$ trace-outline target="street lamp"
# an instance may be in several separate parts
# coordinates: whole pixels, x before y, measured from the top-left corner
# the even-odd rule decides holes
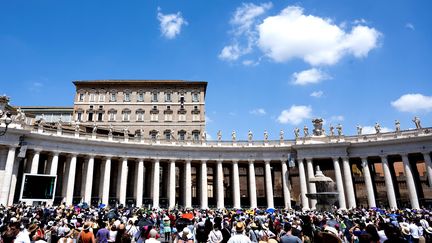
[[[0,110],[0,126],[4,121],[5,127],[6,128],[2,131],[0,131],[0,136],[2,136],[6,134],[9,124],[11,124],[12,120],[11,115],[12,115],[9,111],[5,112],[4,117],[3,115],[3,111]]]

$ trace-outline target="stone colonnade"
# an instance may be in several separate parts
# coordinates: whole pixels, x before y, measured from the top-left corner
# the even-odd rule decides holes
[[[213,169],[213,180],[215,204],[219,209],[226,206],[225,198],[224,177],[223,167],[230,167],[232,206],[236,208],[241,208],[239,165],[246,166],[248,172],[247,181],[249,204],[251,208],[257,208],[256,175],[256,165],[262,166],[264,170],[265,195],[267,207],[274,207],[272,166],[276,165],[281,167],[282,189],[285,208],[291,208],[291,193],[289,169],[286,160],[276,160],[200,159],[138,158],[72,153],[67,153],[56,151],[44,151],[38,148],[34,148],[27,151],[24,172],[35,174],[44,174],[57,175],[62,180],[61,187],[57,192],[62,196],[62,201],[69,205],[73,203],[77,185],[76,181],[77,175],[81,178],[81,186],[79,194],[81,201],[91,203],[93,186],[99,184],[98,197],[100,203],[109,204],[110,195],[115,191],[115,196],[119,204],[126,204],[128,186],[133,185],[135,205],[139,206],[143,205],[143,192],[147,182],[150,181],[149,197],[153,200],[151,206],[156,208],[160,206],[161,191],[165,189],[160,186],[162,180],[167,181],[166,194],[168,201],[167,205],[171,208],[180,205],[192,208],[192,163],[199,175],[195,184],[199,189],[199,204],[201,208],[208,208],[208,177],[207,172],[210,165]],[[357,206],[350,162],[350,158],[346,156],[332,157],[336,186],[339,193],[339,208],[352,208]],[[18,167],[16,163],[16,146],[8,146],[7,150],[4,175],[1,180],[0,201],[3,205],[9,205],[13,202],[18,174]],[[314,209],[317,201],[306,198],[306,193],[315,193],[316,189],[314,183],[308,183],[309,179],[314,176],[313,160],[318,158],[297,158],[298,174],[300,182],[300,202],[303,209]],[[411,168],[408,153],[392,154],[400,157],[402,162],[409,196],[409,201],[412,208],[419,208],[420,204],[413,173],[416,168]],[[387,155],[374,156],[379,158],[382,165],[388,202],[391,208],[398,208],[394,182]],[[359,156],[363,170],[364,182],[367,195],[368,207],[377,207],[373,181],[373,176],[370,170],[370,156]],[[421,152],[425,163],[429,186],[432,186],[432,167],[431,156],[429,152]],[[179,173],[182,182],[177,185],[176,171],[180,167],[183,173]],[[41,160],[41,153],[50,155],[45,164]],[[62,164],[62,168],[59,168],[59,156],[67,158]],[[77,174],[78,160],[82,161],[81,172]],[[98,178],[94,178],[96,167],[100,172]],[[129,173],[129,167],[133,163],[134,172]],[[181,191],[181,198],[177,198],[177,189]],[[110,184],[116,178],[114,188]],[[150,180],[146,180],[144,176],[151,176]],[[161,167],[165,173],[161,176]],[[150,168],[150,172],[144,173]]]

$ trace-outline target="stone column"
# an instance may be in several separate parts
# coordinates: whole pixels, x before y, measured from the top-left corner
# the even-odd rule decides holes
[[[232,161],[233,163],[233,208],[241,208],[240,193],[239,174],[238,164],[238,160],[234,160]]]
[[[265,160],[265,176],[266,188],[267,206],[269,208],[274,208],[274,202],[273,191],[272,178],[271,173],[270,160]]]
[[[362,162],[363,172],[365,182],[366,190],[367,190],[368,202],[369,208],[374,207],[376,207],[374,191],[372,179],[370,173],[367,157],[363,157],[361,158]]]
[[[50,173],[49,171],[50,175],[57,175],[58,164],[59,156],[59,152],[53,152],[53,156],[51,162]]]
[[[289,178],[288,167],[285,161],[283,160],[281,160],[282,170],[282,184],[284,199],[284,208],[287,209],[291,209],[291,197],[289,189]]]
[[[201,191],[200,192],[201,198],[200,203],[201,201],[201,209],[207,209],[208,207],[208,197],[207,178],[207,165],[205,160],[202,160],[201,163],[201,182],[200,187]]]
[[[224,208],[224,195],[223,178],[224,180],[223,171],[222,160],[217,160],[217,177],[216,181],[217,185],[217,208],[219,209]]]
[[[305,170],[304,166],[303,159],[298,159],[299,176],[300,182],[300,194],[302,206],[303,211],[304,210],[308,210],[309,208],[309,202],[307,197],[306,196],[307,190],[307,186]]]
[[[176,174],[175,160],[170,160],[169,163],[169,186],[169,208],[174,208],[176,203]]]
[[[342,157],[343,164],[343,168],[346,190],[347,193],[348,205],[349,208],[355,208],[356,206],[355,194],[354,192],[353,181],[351,172],[351,168],[348,157]]]
[[[4,205],[8,205],[9,193],[10,188],[14,162],[15,160],[15,155],[16,147],[14,146],[10,146],[8,152],[5,168],[3,176],[3,183],[1,186],[0,199],[0,203]]]
[[[256,183],[256,178],[255,173],[254,162],[253,158],[248,160],[249,164],[249,191],[250,203],[250,207],[253,209],[257,208],[257,202]]]
[[[308,185],[308,189],[309,193],[316,193],[316,187],[315,183],[311,183],[308,181],[312,178],[314,178],[314,172],[312,158],[304,158],[306,159],[307,169],[307,177],[308,177],[307,181],[309,182]],[[315,209],[316,209],[317,200],[315,199],[311,199],[309,200],[310,204],[310,209],[314,210]]]
[[[18,174],[19,172],[19,168],[21,160],[20,158],[16,158],[14,162],[12,174],[10,186],[8,204],[6,205],[12,205],[14,202],[15,191],[17,183]],[[55,191],[54,194],[55,196]],[[51,204],[52,206],[52,203]]]
[[[126,205],[126,199],[127,181],[128,169],[127,162],[128,162],[127,158],[123,158],[122,162],[121,163],[120,183],[120,184],[119,203],[125,205]]]
[[[408,156],[408,154],[403,154],[401,155],[403,162],[406,179],[406,182],[409,194],[411,206],[411,208],[415,209],[419,209],[420,207],[415,184],[414,179],[411,168]]]
[[[109,205],[109,196],[110,182],[111,164],[111,157],[107,157],[105,160],[103,173],[102,190],[102,203],[106,205]]]
[[[339,158],[335,157],[334,159],[333,157],[333,162],[335,173],[335,175],[337,190],[339,194],[338,198],[339,204],[339,208],[344,209],[346,208],[345,194],[343,184],[342,175],[340,167]]]
[[[72,205],[73,201],[73,197],[75,182],[76,167],[77,161],[77,154],[71,154],[71,157],[69,165],[69,171],[67,181],[66,199],[65,202],[67,206],[68,206]]]
[[[85,202],[87,202],[90,206],[91,202],[91,196],[93,181],[94,160],[94,155],[90,155],[90,157],[88,158],[85,175],[86,175],[85,180],[84,203]]]
[[[426,167],[428,181],[429,187],[432,187],[432,165],[430,153],[426,152],[425,152],[421,154],[423,154],[423,155]]]
[[[382,155],[381,158],[384,175],[385,182],[388,199],[390,208],[394,209],[397,208],[397,204],[396,199],[395,192],[393,184],[393,182],[390,170],[388,161],[386,156]]]
[[[184,190],[185,200],[184,200],[186,209],[187,208],[192,208],[192,187],[191,168],[191,160],[186,160],[185,167],[185,186]]]
[[[37,174],[38,172],[39,163],[40,155],[41,150],[39,149],[35,149],[34,151],[34,155],[32,160],[30,172],[32,174]]]
[[[153,172],[153,208],[159,208],[159,199],[160,181],[160,163],[159,159],[155,159],[154,161]]]
[[[143,203],[143,194],[144,176],[144,161],[141,157],[138,161],[137,167],[136,182],[136,194],[135,192],[136,198],[136,205],[137,207],[141,207]]]

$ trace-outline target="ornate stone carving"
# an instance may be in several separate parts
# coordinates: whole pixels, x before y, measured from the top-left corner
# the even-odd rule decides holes
[[[330,134],[330,136],[334,136],[334,127],[331,123],[329,128]]]
[[[400,132],[401,131],[400,124],[399,120],[395,120],[395,130],[396,132]]]
[[[339,123],[336,127],[337,133],[338,131],[338,136],[342,136],[343,134],[343,129],[342,131],[343,128],[341,124]]]
[[[315,136],[322,136],[323,134],[323,127],[322,129],[323,123],[323,119],[321,118],[314,118],[316,119],[312,119],[313,127],[314,125],[313,134]]]
[[[362,135],[362,126],[360,126],[359,124],[356,126],[357,130],[357,135]]]
[[[250,129],[248,132],[248,140],[250,143],[253,139],[253,134]]]
[[[303,129],[304,133],[304,137],[308,137],[309,136],[308,127],[305,125]]]
[[[374,126],[376,133],[376,134],[380,134],[381,130],[381,127],[379,123],[377,121]]]
[[[295,128],[294,131],[294,133],[296,140],[299,136],[300,130],[299,128]]]

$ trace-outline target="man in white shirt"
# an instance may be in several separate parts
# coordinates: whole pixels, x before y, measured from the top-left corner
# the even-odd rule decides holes
[[[243,233],[245,228],[245,226],[243,222],[238,222],[235,227],[235,229],[236,233],[228,240],[228,243],[251,243],[250,239]]]

